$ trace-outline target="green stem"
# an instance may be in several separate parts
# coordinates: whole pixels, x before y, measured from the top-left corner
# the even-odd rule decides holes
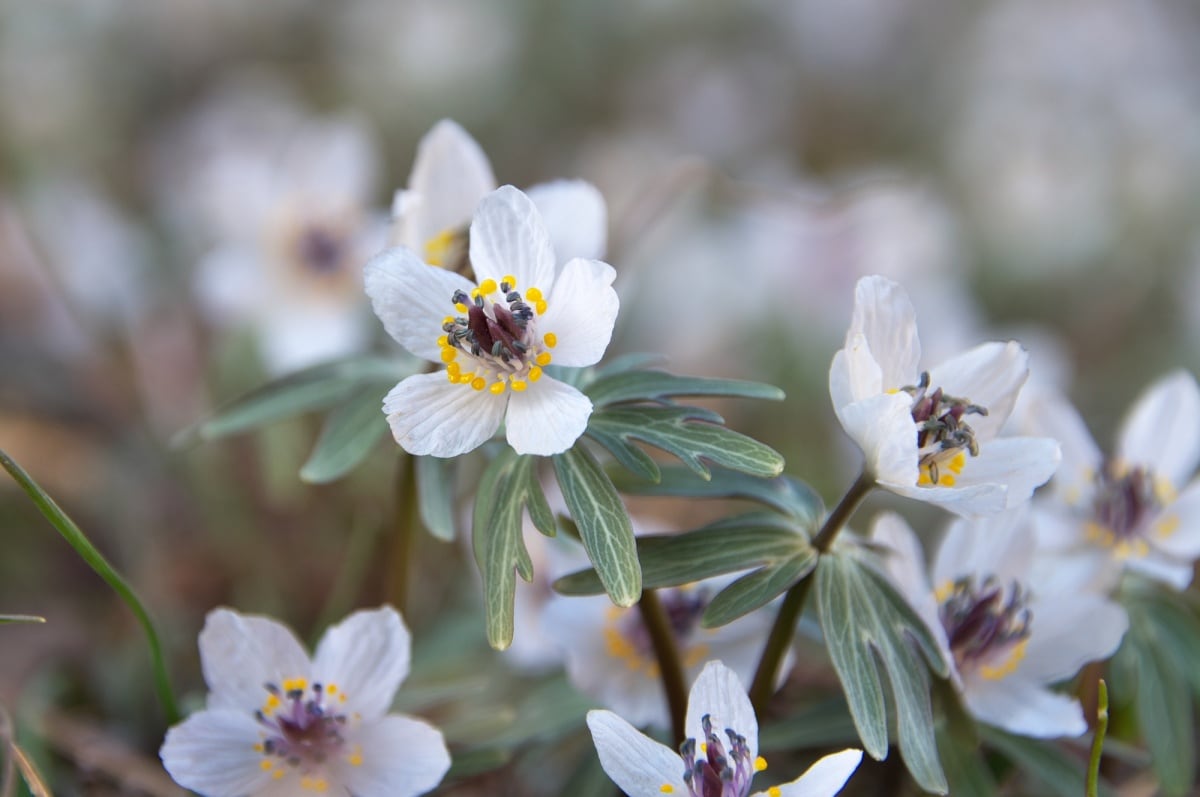
[[[675,639],[665,611],[655,591],[648,589],[643,591],[637,605],[644,625],[648,632],[657,660],[669,710],[675,746],[683,742],[685,735],[685,720],[687,705],[687,696],[682,665]]]
[[[398,456],[395,481],[391,549],[392,566],[388,578],[390,601],[399,613],[407,618],[408,599],[412,570],[413,549],[417,533],[414,508],[417,500],[416,469],[415,461],[409,455],[402,453]]]
[[[0,463],[23,489],[47,519],[81,557],[125,602],[138,620],[147,638],[152,660],[158,697],[169,724],[176,724],[181,719],[171,687],[159,639],[149,615],[130,586],[66,514],[14,460],[0,449]]]
[[[778,670],[794,635],[795,629],[815,577],[815,569],[788,590],[782,603],[767,640],[748,694],[756,712],[761,715],[774,690]],[[874,477],[865,472],[859,476],[827,518],[811,543],[819,555],[826,552],[857,507],[874,486]]]
[[[1098,797],[1099,791],[1099,778],[1104,739],[1107,731],[1108,721],[1108,698],[1106,682],[1101,678],[1098,682],[1098,698],[1097,723],[1094,732],[1090,755],[1086,789],[1086,797]]]

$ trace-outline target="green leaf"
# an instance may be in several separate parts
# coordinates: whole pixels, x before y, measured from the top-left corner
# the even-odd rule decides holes
[[[597,461],[585,448],[578,444],[553,458],[556,476],[567,506],[578,528],[586,551],[609,597],[620,607],[632,606],[640,597],[643,587],[632,525],[625,508],[615,488]]]
[[[483,477],[477,494],[473,528],[473,549],[483,580],[486,631],[489,644],[495,649],[504,650],[511,644],[514,631],[514,597],[518,572],[527,582],[533,578],[532,562],[523,542],[521,523],[524,504],[529,483],[526,470],[532,466],[533,459],[517,455],[507,449],[490,464]]]
[[[0,624],[26,623],[33,624],[45,623],[46,621],[44,617],[30,615],[16,614],[0,614]]]
[[[553,511],[546,499],[538,475],[536,467],[531,467],[528,472],[529,481],[526,506],[535,528],[544,535],[554,537],[557,533],[557,525]]]
[[[625,494],[683,497],[736,498],[759,502],[791,517],[801,526],[814,531],[826,512],[821,497],[806,484],[786,475],[765,479],[721,468],[712,469],[710,480],[705,480],[683,466],[662,467],[659,480],[653,483],[633,478],[620,471],[613,473],[613,482]]]
[[[629,461],[634,457],[622,448],[633,449],[629,441],[638,440],[674,455],[693,471],[706,479],[711,477],[710,471],[701,460],[756,476],[773,477],[781,474],[784,464],[782,456],[771,447],[722,426],[723,419],[714,412],[693,407],[633,406],[594,412],[589,420],[587,434],[610,450],[622,465],[630,468]]]
[[[888,755],[887,709],[879,669],[881,665],[891,687],[900,751],[907,767],[921,788],[940,794],[948,791],[936,748],[930,696],[930,678],[921,655],[938,676],[948,676],[948,664],[942,657],[937,642],[917,615],[884,579],[855,558],[834,551],[820,557],[817,568],[816,585],[818,614],[832,663],[841,682],[866,752],[879,761]]]
[[[978,737],[974,732],[964,733],[940,723],[936,731],[936,739],[949,788],[949,793],[959,797],[992,797],[998,793],[997,784],[982,755]]]
[[[664,355],[655,353],[634,353],[620,355],[607,362],[592,369],[591,373],[594,381],[628,371],[640,370],[651,366],[662,365],[666,363],[667,359]]]
[[[800,708],[779,721],[770,723],[761,728],[759,739],[760,749],[766,752],[789,752],[813,748],[848,745],[858,742],[859,737],[845,700],[839,696]]]
[[[1165,794],[1182,795],[1190,792],[1195,766],[1195,743],[1192,700],[1182,696],[1189,695],[1187,671],[1196,665],[1194,660],[1176,661],[1180,653],[1179,644],[1169,626],[1159,617],[1164,605],[1163,597],[1148,593],[1137,593],[1125,603],[1130,623],[1121,647],[1114,658],[1114,667],[1126,676],[1112,680],[1112,692],[1133,686],[1138,724],[1151,755],[1153,769]]]
[[[416,469],[417,491],[421,521],[427,530],[435,537],[447,542],[454,541],[456,534],[454,492],[455,460],[426,456],[412,457]]]
[[[312,452],[300,471],[300,478],[306,482],[321,484],[331,482],[343,476],[363,461],[389,429],[381,408],[383,393],[373,385],[350,394],[344,402],[333,409],[328,415]]]
[[[774,565],[812,552],[808,539],[775,515],[754,513],[741,518],[727,519],[698,530],[678,534],[644,535],[636,539],[637,554],[641,567],[643,588],[651,589],[682,585],[718,575]],[[595,570],[584,570],[561,578],[553,584],[555,589],[565,595],[597,595],[604,589]]]
[[[705,611],[700,624],[705,628],[715,628],[729,623],[769,603],[811,572],[817,561],[816,551],[810,549],[783,561],[750,573],[735,581],[715,596]]]
[[[1065,797],[1077,797],[1085,793],[1086,775],[1084,764],[1052,741],[1035,739],[1013,735],[991,726],[979,724],[979,732],[985,744],[1010,760],[1022,774],[1037,782],[1042,788],[1035,793]],[[1112,795],[1113,789],[1106,784],[1100,783],[1101,795]]]
[[[738,380],[680,376],[657,370],[618,372],[598,379],[585,388],[585,392],[598,408],[618,403],[642,401],[663,402],[672,397],[721,396],[771,400],[781,400],[786,396],[782,390],[771,385]]]
[[[177,723],[180,717],[170,685],[160,640],[148,613],[132,588],[50,496],[14,461],[0,449],[0,463],[21,487],[51,524],[77,553],[118,595],[132,611],[142,628],[147,640],[153,667],[158,696],[169,724]]]
[[[361,357],[316,366],[291,374],[267,384],[225,405],[212,417],[176,436],[175,444],[185,443],[197,437],[207,440],[241,432],[309,411],[327,408],[339,403],[361,385],[369,383],[381,388],[380,396],[401,379],[415,372],[420,363],[416,359],[397,360],[374,357]]]

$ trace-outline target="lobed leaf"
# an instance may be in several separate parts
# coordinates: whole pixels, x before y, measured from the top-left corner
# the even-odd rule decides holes
[[[721,416],[711,411],[693,407],[667,406],[632,406],[595,411],[589,420],[587,434],[609,450],[620,463],[636,474],[645,477],[653,464],[647,465],[648,457],[638,457],[630,441],[640,441],[670,453],[703,478],[710,479],[711,474],[704,461],[745,473],[768,478],[777,476],[783,471],[783,457],[769,446],[725,427]],[[655,476],[657,481],[658,467],[654,465]]]
[[[567,506],[578,529],[586,551],[605,590],[615,604],[625,607],[632,606],[639,598],[643,589],[642,576],[631,522],[616,489],[594,457],[579,444],[553,458],[556,476]]]
[[[339,479],[362,462],[389,429],[381,410],[382,397],[386,391],[373,384],[366,387],[350,392],[344,401],[328,414],[313,450],[300,471],[301,479],[310,483],[323,484]]]
[[[786,396],[782,390],[772,385],[740,380],[682,376],[656,370],[628,370],[621,372],[608,374],[597,379],[584,390],[598,408],[628,402],[666,402],[673,397],[719,396],[771,400],[781,400]]]
[[[426,456],[411,457],[416,469],[417,493],[421,522],[434,537],[452,543],[456,535],[454,488],[455,460]]]
[[[612,475],[617,488],[626,494],[683,497],[732,498],[752,500],[770,507],[792,518],[800,525],[813,532],[825,514],[824,505],[819,495],[805,483],[786,475],[765,479],[721,468],[713,469],[707,481],[686,468],[675,466],[661,467],[659,479],[652,483],[645,480],[635,479],[620,471]]]
[[[527,469],[532,468],[533,458],[517,455],[507,448],[485,470],[477,492],[473,521],[473,549],[483,580],[486,631],[489,644],[495,649],[503,650],[511,644],[514,631],[514,600],[517,573],[528,582],[533,578],[532,562],[522,540],[521,520],[528,486]]]
[[[899,746],[903,760],[918,784],[928,791],[945,794],[948,786],[937,754],[931,705],[929,674],[922,657],[938,676],[947,677],[948,667],[935,640],[918,616],[883,578],[855,558],[834,552],[820,556],[816,576],[817,610],[832,663],[843,686],[852,715],[867,753],[879,761],[888,753],[887,706],[879,666],[887,677],[893,701]]]
[[[782,561],[757,570],[738,579],[715,596],[706,609],[701,622],[703,628],[712,628],[722,626],[766,605],[810,573],[817,563],[817,554],[815,550],[809,549]]]

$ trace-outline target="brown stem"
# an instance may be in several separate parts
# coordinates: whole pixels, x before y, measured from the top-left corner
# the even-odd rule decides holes
[[[675,639],[665,611],[655,591],[648,589],[643,591],[637,605],[644,625],[649,634],[658,664],[670,715],[674,742],[677,747],[685,739],[685,720],[687,704],[687,696],[682,665]]]
[[[402,616],[407,616],[409,586],[411,580],[413,551],[418,525],[415,521],[415,510],[417,495],[415,463],[411,456],[401,452],[398,458],[396,468],[390,560],[392,564],[387,580],[387,590],[391,603]]]

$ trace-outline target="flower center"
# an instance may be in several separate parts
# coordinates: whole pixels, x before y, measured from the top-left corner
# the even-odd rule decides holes
[[[710,647],[693,639],[700,627],[700,620],[709,602],[709,592],[703,588],[660,590],[659,596],[673,637],[681,654],[683,667],[691,668],[706,660]],[[658,678],[660,673],[651,638],[639,613],[612,606],[608,611],[608,621],[603,630],[607,652],[614,658],[621,660],[631,670],[643,672],[648,678]]]
[[[745,797],[749,794],[751,782],[756,772],[766,769],[767,763],[761,756],[752,760],[746,738],[729,728],[725,729],[727,744],[714,732],[710,714],[702,717],[702,728],[706,739],[698,746],[695,738],[688,738],[680,745],[680,753],[686,767],[683,776],[690,797]],[[668,784],[661,789],[665,794],[674,790]],[[767,792],[774,797],[780,793],[776,787]],[[697,746],[702,756],[697,759]]]
[[[339,709],[347,697],[335,684],[308,683],[303,677],[284,680],[283,685],[265,684],[267,697],[255,716],[262,728],[262,739],[254,748],[262,755],[261,768],[278,781],[291,773],[299,774],[301,788],[322,792],[328,790],[328,782],[323,775],[327,763],[341,755],[352,767],[362,764],[362,754],[357,749],[348,751],[344,736],[349,717]]]
[[[469,264],[469,227],[463,226],[445,229],[425,242],[424,260],[428,264],[440,267],[456,273],[466,274]]]
[[[1171,516],[1154,523],[1148,522],[1159,515],[1162,508],[1174,499],[1173,489],[1167,481],[1143,466],[1128,467],[1116,459],[1107,459],[1096,475],[1090,518],[1086,526],[1088,537],[1107,547],[1113,547],[1119,556],[1145,556],[1150,550],[1145,537],[1152,531],[1164,537],[1173,533],[1178,524],[1178,517]]]
[[[531,286],[523,295],[516,290],[516,279],[506,275],[498,285],[493,279],[486,279],[469,295],[460,290],[450,298],[461,315],[445,317],[442,327],[444,334],[438,339],[442,361],[447,364],[447,377],[453,383],[468,385],[478,391],[487,390],[498,395],[509,389],[520,392],[542,377],[542,368],[552,360],[549,350],[558,343],[554,332],[538,333],[537,317],[545,313],[547,305],[540,289]]]
[[[306,227],[298,235],[295,243],[296,257],[302,266],[312,272],[323,275],[338,271],[346,258],[348,247],[342,232],[328,227],[314,224]]]
[[[986,408],[972,403],[967,399],[949,396],[939,387],[930,392],[930,374],[922,371],[919,384],[900,388],[913,397],[911,415],[918,425],[917,438],[920,473],[918,479],[918,486],[953,486],[966,463],[966,453],[976,457],[980,450],[973,429],[964,421],[964,417],[971,414],[985,416],[989,413]]]
[[[1015,671],[1024,655],[1033,615],[1028,607],[1029,596],[1016,581],[1007,591],[988,576],[980,585],[972,575],[944,585],[938,592],[939,615],[959,672],[974,670],[988,680],[1001,679]]]

